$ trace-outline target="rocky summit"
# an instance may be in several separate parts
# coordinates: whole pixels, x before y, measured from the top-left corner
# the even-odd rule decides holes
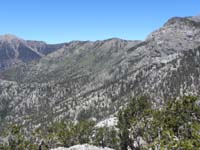
[[[64,119],[65,118],[75,120],[94,118],[99,121],[112,116],[120,109],[125,106],[129,98],[134,96],[147,95],[154,103],[156,108],[170,99],[189,94],[200,95],[200,81],[200,16],[194,17],[175,17],[170,19],[159,29],[153,32],[143,41],[130,41],[114,38],[101,41],[74,41],[62,44],[50,45],[43,42],[33,41],[26,41],[11,35],[5,35],[0,37],[0,67],[1,71],[0,76],[0,127],[3,128],[9,123],[13,122],[25,125],[27,129],[31,129],[52,122]]]

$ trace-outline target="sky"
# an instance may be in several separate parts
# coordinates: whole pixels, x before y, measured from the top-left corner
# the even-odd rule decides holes
[[[160,27],[170,18],[176,16],[191,16],[200,15],[200,0],[1,0],[0,11],[0,34],[13,34],[27,40],[37,40],[44,41],[48,43],[60,43],[75,40],[90,40],[92,41],[106,39],[115,37],[132,40],[144,40],[149,33]]]

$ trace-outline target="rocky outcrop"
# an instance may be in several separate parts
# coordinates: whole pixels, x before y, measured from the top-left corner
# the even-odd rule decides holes
[[[91,145],[86,144],[82,145],[76,145],[69,148],[63,148],[63,147],[52,149],[53,150],[112,150],[114,149],[106,148],[105,146],[105,148],[93,146]]]

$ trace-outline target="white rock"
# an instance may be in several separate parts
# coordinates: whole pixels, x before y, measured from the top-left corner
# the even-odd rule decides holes
[[[113,118],[104,119],[106,120],[101,121],[98,123],[97,124],[95,127],[99,128],[104,127],[112,127],[116,126],[118,121],[116,117],[111,117]]]
[[[114,149],[106,148],[98,147],[91,145],[86,144],[82,145],[76,145],[69,148],[59,147],[60,148],[50,149],[53,150],[112,150]]]

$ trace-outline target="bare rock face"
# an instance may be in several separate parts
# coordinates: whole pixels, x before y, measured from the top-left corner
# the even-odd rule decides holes
[[[32,41],[25,42],[33,50],[40,54],[40,58],[37,62],[20,64],[10,68],[0,74],[1,81],[0,84],[0,126],[2,127],[11,122],[18,122],[30,128],[66,118],[70,118],[76,120],[92,118],[100,120],[114,114],[127,103],[128,99],[132,96],[148,95],[155,104],[155,108],[171,98],[188,94],[200,95],[200,81],[200,25],[197,17],[188,17],[184,18],[176,17],[169,20],[164,26],[150,34],[145,41],[128,41],[115,38],[102,41],[75,41],[61,45],[54,45],[56,50],[52,50],[55,48],[47,48],[50,53],[46,55],[45,43],[40,43]]]

